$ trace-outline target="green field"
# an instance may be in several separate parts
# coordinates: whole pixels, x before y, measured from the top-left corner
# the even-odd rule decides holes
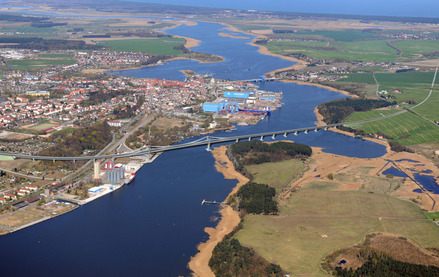
[[[439,228],[426,218],[422,210],[412,203],[400,200],[381,194],[371,194],[366,192],[344,191],[333,191],[334,183],[324,182],[317,182],[309,185],[292,194],[288,202],[281,206],[281,212],[280,216],[246,215],[243,224],[244,228],[235,235],[242,244],[253,247],[258,253],[271,262],[277,263],[284,269],[294,275],[319,276],[327,275],[320,267],[321,261],[334,250],[353,245],[362,241],[366,235],[372,232],[385,232],[397,234],[410,238],[423,247],[439,247]]]
[[[267,46],[271,52],[282,55],[293,53],[303,54],[316,59],[323,59],[336,60],[336,59],[353,61],[354,60],[358,60],[368,62],[376,61],[389,62],[396,61],[396,50],[395,50],[387,45],[386,40],[373,40],[371,41],[365,41],[337,42],[329,41],[325,42],[321,41],[312,42],[304,41],[270,41]]]
[[[347,76],[347,78],[343,78],[336,81],[339,82],[346,82],[357,83],[372,84],[376,84],[376,83],[373,77],[373,74],[369,73],[349,73],[351,74],[346,74]]]
[[[284,161],[272,163],[267,163],[256,165],[246,166],[247,169],[254,177],[253,181],[257,183],[268,184],[273,187],[278,191],[282,190],[284,188],[303,171],[304,165],[302,161],[294,159]]]
[[[361,129],[368,133],[374,134],[380,131],[388,135],[392,136],[395,140],[404,145],[411,145],[439,141],[439,127],[429,122],[410,112],[407,112],[390,118],[365,123],[355,124],[348,124],[346,125],[352,128]],[[348,123],[350,121],[354,121],[374,118],[394,112],[395,111],[379,110],[374,110],[376,111],[358,112],[354,113],[342,122]]]
[[[31,129],[41,131],[55,126],[59,125],[58,123],[54,124],[55,123],[42,123],[35,126],[29,128]]]
[[[409,145],[439,141],[439,128],[436,126],[411,113],[406,113],[396,117],[368,123],[348,125],[353,128],[359,128],[369,133],[374,133],[380,131],[386,134],[390,135],[402,144]],[[421,102],[426,98],[429,93],[434,72],[415,72],[395,73],[374,73],[379,85],[379,89],[388,91],[390,96],[395,97],[389,101],[395,101],[405,107],[412,107],[416,104]],[[439,120],[439,109],[436,107],[439,102],[439,88],[435,88],[429,100],[414,110],[430,120]],[[346,122],[366,119],[370,119],[393,113],[393,111],[379,110],[381,111],[356,112],[343,121]],[[354,74],[347,74],[349,78],[344,78],[337,81],[338,82],[351,83],[374,84],[373,75],[369,73],[358,73]],[[395,94],[394,91],[400,91]]]
[[[50,58],[57,59],[72,59],[74,55],[72,54],[39,54],[38,57],[41,58],[47,58],[45,59],[49,58],[50,60]]]
[[[116,51],[141,52],[147,53],[153,55],[176,55],[184,53],[182,50],[178,50],[172,49],[176,46],[181,45],[186,43],[185,39],[180,38],[176,38],[164,37],[165,38],[149,39],[136,39],[114,40],[99,43],[110,50]]]
[[[14,160],[14,158],[10,156],[8,156],[0,155],[0,161],[7,161]]]
[[[42,68],[59,65],[68,65],[75,64],[77,60],[69,59],[27,59],[25,60],[11,60],[7,62],[8,66],[18,69]]]
[[[353,30],[331,31],[324,31],[318,30],[320,31],[299,31],[295,34],[303,35],[307,35],[320,36],[336,41],[348,42],[352,42],[358,40],[362,40],[375,39],[380,37],[376,35],[369,32],[365,32],[361,30]]]
[[[435,220],[439,219],[439,212],[426,212],[425,215],[430,219]]]
[[[425,54],[439,51],[439,41],[437,40],[402,40],[404,41],[400,41],[392,42],[392,45],[396,46],[398,48],[403,52],[402,56],[408,58],[414,58],[416,55],[421,54]]]

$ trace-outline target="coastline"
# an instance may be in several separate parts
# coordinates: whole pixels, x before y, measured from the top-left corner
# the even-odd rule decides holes
[[[389,153],[394,151],[391,151],[390,146],[387,142],[387,141],[374,138],[365,137],[361,139],[367,140],[378,144],[380,144],[386,146],[386,152]],[[317,106],[314,110],[314,113],[317,119],[317,121],[315,123],[316,126],[322,126],[327,125],[323,120],[323,116],[319,113],[318,108]],[[356,137],[355,136],[353,133],[341,130],[334,128],[329,128],[330,131],[348,136],[352,137]]]
[[[258,47],[258,52],[264,55],[267,55],[281,58],[289,61],[296,62],[296,64],[292,66],[284,68],[276,69],[265,74],[273,74],[284,71],[289,70],[299,70],[304,68],[309,64],[304,61],[291,57],[281,56],[283,55],[275,54],[270,52],[266,46],[260,45],[255,44],[255,41],[260,38],[264,38],[264,36],[260,35],[256,35],[252,33],[243,31],[238,29],[235,27],[226,23],[220,23],[225,26],[227,26],[224,28],[230,31],[243,33],[248,35],[255,36],[251,43],[250,41],[248,44],[253,46]],[[231,37],[240,38],[234,36],[228,35]]]
[[[234,230],[241,220],[238,213],[229,206],[223,204],[220,210],[221,218],[217,226],[214,228],[206,227],[205,232],[209,235],[209,239],[205,242],[198,245],[199,252],[193,257],[191,259],[188,265],[194,276],[198,276],[202,277],[209,276],[215,276],[208,264],[212,254],[213,250],[218,243],[222,241],[225,236]],[[213,148],[212,153],[215,159],[215,167],[217,171],[223,174],[225,179],[237,179],[238,183],[233,189],[227,197],[225,201],[227,201],[230,196],[237,192],[240,187],[248,182],[249,180],[234,169],[232,162],[227,157],[226,153],[227,145]]]

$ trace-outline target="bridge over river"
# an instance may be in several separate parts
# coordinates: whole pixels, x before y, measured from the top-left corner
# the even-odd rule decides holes
[[[306,134],[311,131],[327,130],[329,128],[335,128],[345,125],[342,123],[333,124],[320,126],[315,126],[293,129],[267,132],[228,137],[222,137],[208,136],[192,141],[184,143],[165,146],[152,146],[148,148],[129,152],[113,154],[109,154],[89,156],[62,157],[60,156],[47,156],[29,155],[14,153],[1,153],[1,155],[22,159],[41,160],[66,161],[95,160],[121,158],[125,157],[148,156],[151,154],[180,149],[205,145],[207,146],[206,150],[210,151],[211,144],[230,142],[237,142],[241,140],[245,140],[259,139],[262,141],[268,137],[270,137],[275,140],[276,136],[282,135],[285,137],[290,134],[296,135],[300,133],[304,133]],[[395,116],[408,111],[407,110],[403,110],[393,114],[377,118],[357,121],[350,122],[347,124],[352,124],[368,122],[378,120]]]

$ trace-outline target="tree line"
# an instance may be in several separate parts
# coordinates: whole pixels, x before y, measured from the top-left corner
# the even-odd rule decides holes
[[[419,265],[395,260],[389,256],[378,251],[369,249],[366,259],[363,265],[356,269],[336,267],[334,274],[335,276],[348,277],[365,277],[367,276],[380,277],[378,276],[411,277],[439,276],[439,268],[434,266]]]
[[[213,251],[211,259],[209,261],[209,265],[216,276],[263,276],[278,277],[285,276],[285,273],[278,264],[270,263],[261,257],[250,248],[241,245],[239,241],[232,236],[239,230],[241,225],[230,234],[225,237],[223,241],[216,245]]]
[[[91,45],[87,44],[83,41],[79,40],[50,39],[46,39],[35,37],[2,37],[0,40],[0,48],[9,48],[28,49],[45,51],[50,50],[92,50],[101,49],[103,46],[95,45]]]
[[[354,112],[358,112],[367,111],[384,107],[387,107],[392,105],[396,105],[396,102],[389,102],[384,100],[364,99],[354,99],[346,98],[346,99],[330,101],[325,103],[320,104],[318,107],[319,113],[323,116],[323,120],[328,124],[340,123],[351,114]]]
[[[269,144],[259,141],[253,140],[251,141],[246,141],[235,143],[231,146],[231,152],[238,162],[244,165],[260,164],[263,163],[280,161],[295,158],[300,158],[307,157],[311,156],[312,152],[311,147],[303,144],[288,142],[277,142]]]
[[[252,182],[248,182],[238,190],[237,195],[240,200],[239,204],[239,208],[244,210],[248,213],[259,214],[275,214],[279,211],[278,207],[278,203],[273,199],[276,193],[275,189],[265,184],[261,184]]]
[[[55,143],[55,145],[45,150],[39,152],[38,155],[49,156],[57,156],[61,157],[74,156],[81,156],[85,150],[97,151],[103,149],[112,139],[112,134],[111,127],[106,122],[100,122],[94,125],[78,129],[74,129],[70,132],[61,132],[52,134],[47,140],[50,142]],[[55,164],[66,166],[73,166],[73,162],[56,162]],[[50,161],[45,162],[46,166],[54,164]],[[82,164],[81,162],[77,162],[75,167]]]

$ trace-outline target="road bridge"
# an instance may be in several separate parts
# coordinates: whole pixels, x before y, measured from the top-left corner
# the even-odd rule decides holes
[[[10,156],[14,158],[37,160],[69,161],[90,160],[96,160],[117,158],[141,156],[149,156],[154,153],[161,153],[161,152],[205,145],[207,146],[206,150],[210,151],[211,144],[230,142],[234,141],[237,142],[243,139],[251,140],[258,137],[262,142],[266,136],[275,139],[277,135],[282,135],[286,138],[288,134],[308,133],[310,131],[326,130],[329,128],[335,128],[345,125],[341,123],[327,125],[307,127],[294,129],[253,134],[229,137],[221,137],[207,136],[190,142],[165,146],[154,146],[134,151],[116,154],[112,154],[89,156],[65,157],[38,156],[13,153],[0,153],[0,155]],[[396,116],[409,111],[414,112],[414,108],[418,107],[427,101],[432,94],[439,67],[439,62],[433,78],[430,92],[424,101],[409,109],[402,110],[392,114],[376,118],[347,122],[348,125],[375,121]],[[276,78],[263,79],[266,80],[275,80]]]
[[[335,128],[345,125],[342,123],[338,123],[336,124],[332,124],[320,126],[315,126],[293,129],[260,133],[250,134],[228,137],[222,137],[208,136],[192,141],[184,143],[165,146],[152,146],[147,148],[129,152],[114,154],[106,154],[90,156],[62,157],[43,156],[35,155],[29,155],[14,153],[0,153],[0,155],[3,155],[21,159],[42,160],[63,161],[97,160],[128,157],[143,156],[148,156],[151,154],[180,149],[205,145],[207,146],[206,150],[210,151],[211,144],[230,142],[237,142],[246,139],[246,140],[259,139],[262,141],[267,137],[274,139],[279,135],[283,135],[285,137],[290,134],[298,135],[300,133],[304,133],[306,134],[311,131],[327,130],[329,128]],[[408,110],[402,110],[402,111],[389,115],[374,119],[363,120],[351,122],[347,124],[363,123],[390,117],[406,112]]]

